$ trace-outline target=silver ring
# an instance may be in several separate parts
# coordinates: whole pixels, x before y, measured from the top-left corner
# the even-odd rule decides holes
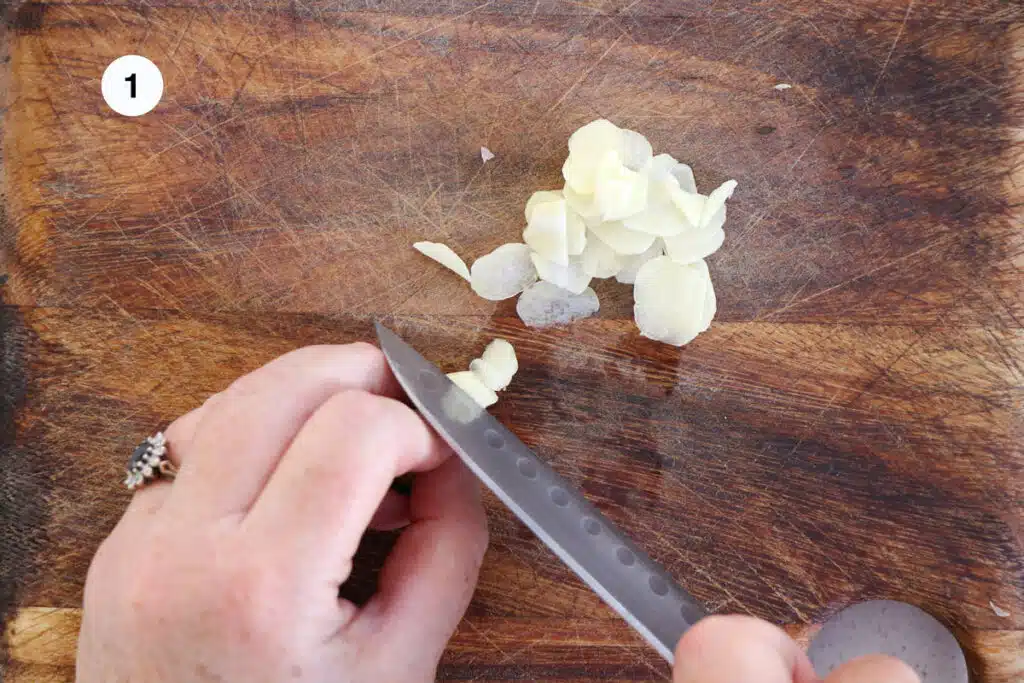
[[[161,431],[147,438],[137,446],[129,461],[126,478],[123,484],[130,490],[135,490],[156,479],[174,479],[178,471],[176,467],[168,458],[168,445],[165,437]]]

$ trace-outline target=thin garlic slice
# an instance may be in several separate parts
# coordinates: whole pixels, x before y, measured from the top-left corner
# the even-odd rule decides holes
[[[464,261],[449,247],[442,243],[423,241],[412,244],[414,248],[421,253],[453,271],[466,280],[471,281],[470,272]]]
[[[497,402],[498,398],[494,390],[486,386],[478,375],[471,371],[461,371],[447,374],[447,377],[476,403],[481,407],[485,408]]]
[[[702,215],[705,208],[707,197],[699,194],[687,192],[681,188],[677,188],[669,187],[670,198],[673,203],[681,212],[691,227],[696,228],[700,226]]]
[[[622,268],[622,258],[614,250],[599,239],[595,238],[589,240],[582,256],[582,267],[585,273],[596,278],[606,278],[616,275]]]
[[[720,230],[722,229],[726,220],[726,206],[724,203],[710,218],[706,219],[702,218],[702,221],[705,221],[701,227],[701,230],[711,231]]]
[[[624,139],[622,130],[605,119],[599,119],[585,125],[574,132],[569,138],[568,145],[570,153],[563,166],[562,172],[567,184],[580,194],[589,195],[595,192],[597,167],[601,158],[610,151],[621,157]]]
[[[533,251],[548,260],[563,266],[568,266],[567,206],[564,199],[553,201],[537,203],[532,209],[529,223],[523,234],[523,240]]]
[[[527,288],[517,302],[517,312],[522,321],[529,327],[540,328],[571,323],[576,320],[592,316],[599,310],[599,301],[594,291],[588,287],[575,294],[547,282],[541,281]]]
[[[582,194],[577,192],[567,183],[562,191],[568,205],[571,209],[585,220],[591,222],[600,220],[600,212],[595,203],[593,194]]]
[[[664,245],[661,240],[657,240],[648,250],[638,255],[620,257],[622,266],[616,275],[616,280],[621,283],[626,284],[634,284],[637,273],[642,266],[652,259],[664,254]]]
[[[692,229],[675,236],[664,238],[665,252],[675,263],[686,264],[698,262],[717,251],[723,244],[725,236],[724,230],[720,228],[714,229]]]
[[[570,258],[568,266],[562,266],[547,260],[536,254],[531,254],[533,265],[540,279],[573,293],[578,294],[587,288],[591,279],[590,275],[585,272],[581,256]]]
[[[595,168],[593,162],[589,159],[584,159],[570,154],[564,163],[562,169],[562,173],[566,183],[566,187],[582,195],[593,195],[595,188]]]
[[[642,211],[647,201],[647,188],[648,182],[646,176],[625,166],[617,152],[608,150],[598,163],[595,175],[594,194],[595,205],[604,221],[617,221]]]
[[[678,264],[666,256],[660,256],[649,261],[639,269],[634,287],[634,318],[643,336],[677,346],[683,345],[691,341],[701,332],[707,329],[715,310],[707,311],[715,306],[713,293],[709,296],[707,291],[711,286],[710,274],[704,261],[686,265]]]
[[[717,299],[711,278],[709,272],[707,275],[707,288],[705,292],[705,300],[704,304],[703,317],[701,321],[701,331],[707,330],[711,323],[717,312]]]
[[[701,226],[711,222],[712,217],[725,207],[726,200],[731,197],[737,185],[737,181],[733,180],[728,180],[709,194],[701,215]]]
[[[665,174],[660,178],[651,180],[648,190],[648,202],[644,210],[623,220],[624,226],[631,230],[657,236],[669,236],[678,234],[692,226],[683,213],[672,200],[672,192],[680,190],[677,181],[671,175]]]
[[[473,360],[470,364],[470,370],[476,374],[487,387],[495,391],[502,391],[508,386],[518,369],[518,361],[514,349],[510,343],[503,339],[496,339],[489,344],[480,358]]]
[[[655,240],[656,236],[649,233],[640,232],[628,229],[623,222],[618,221],[593,224],[590,231],[617,253],[624,255],[640,254],[647,250]]]
[[[691,167],[686,164],[677,162],[670,171],[671,176],[677,181],[682,190],[693,194],[697,194],[697,188]]]
[[[506,299],[517,295],[537,279],[537,272],[533,265],[530,248],[526,245],[513,243],[500,246],[490,253],[478,259],[473,263],[470,282],[474,292],[486,299],[494,301]]]
[[[528,223],[531,219],[533,209],[537,204],[563,200],[563,192],[558,190],[553,191],[538,191],[533,193],[527,201],[525,208],[525,214],[526,220]]]
[[[593,159],[599,156],[606,150],[620,150],[622,145],[622,129],[605,119],[598,119],[579,128],[569,137],[568,146],[571,155],[575,155],[581,158]]]
[[[680,188],[686,192],[697,194],[697,189],[691,167],[678,161],[668,154],[660,154],[652,158],[649,173],[652,180],[660,180],[669,175],[676,181]]]
[[[650,143],[645,136],[635,131],[627,129],[621,129],[621,156],[625,166],[634,171],[639,171],[645,168],[652,159],[653,151]]]
[[[587,244],[587,228],[584,219],[567,205],[566,214],[566,241],[567,251],[570,256],[577,256],[582,254]]]

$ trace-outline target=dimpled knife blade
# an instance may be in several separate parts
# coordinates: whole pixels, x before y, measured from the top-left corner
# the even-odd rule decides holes
[[[549,548],[668,661],[673,663],[675,647],[683,633],[708,612],[599,511],[575,487],[552,470],[506,428],[458,388],[438,369],[387,328],[376,324],[380,345],[397,379],[416,408],[486,486]]]

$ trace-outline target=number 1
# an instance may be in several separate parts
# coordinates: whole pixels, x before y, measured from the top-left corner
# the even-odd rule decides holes
[[[125,81],[128,81],[130,84],[130,98],[136,98],[136,74],[132,73],[130,76],[125,78]]]

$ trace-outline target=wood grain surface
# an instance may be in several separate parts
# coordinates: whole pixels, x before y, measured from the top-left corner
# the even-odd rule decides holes
[[[119,482],[124,459],[138,440],[269,359],[298,345],[372,339],[372,320],[382,319],[446,369],[462,368],[495,335],[511,339],[521,357],[521,372],[493,412],[570,478],[713,610],[765,616],[806,640],[826,617],[852,602],[880,596],[916,603],[952,626],[965,648],[976,683],[1024,681],[1024,301],[1021,297],[1024,104],[1024,8],[1000,0],[693,0],[688,2],[415,0],[71,1],[10,7],[5,45],[4,224],[0,238],[0,611],[6,629],[4,680],[16,683],[71,682],[82,584],[91,555],[127,503]],[[692,164],[702,190],[736,177],[725,247],[709,261],[720,303],[712,330],[682,350],[643,340],[632,325],[630,288],[600,282],[601,313],[568,328],[539,332],[522,328],[511,301],[490,303],[409,247],[417,239],[445,241],[470,259],[519,236],[524,202],[533,190],[558,186],[566,139],[575,127],[602,116],[647,134],[656,147]],[[475,599],[438,672],[443,680],[661,681],[668,675],[663,663],[492,499],[492,542]],[[115,115],[99,96],[102,69],[121,54],[145,54],[161,68],[166,86],[160,106],[136,120]],[[481,144],[497,155],[482,165]]]

